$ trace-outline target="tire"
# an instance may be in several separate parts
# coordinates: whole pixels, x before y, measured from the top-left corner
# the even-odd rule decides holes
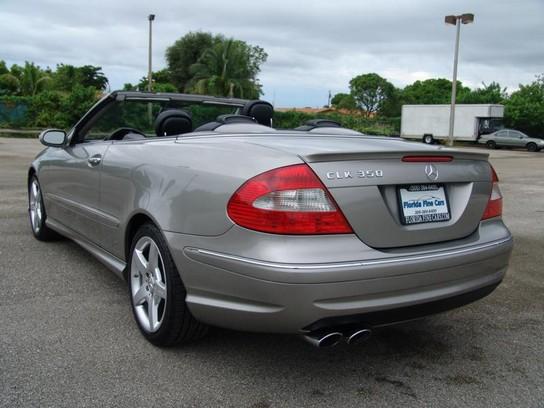
[[[497,146],[495,141],[491,140],[487,141],[486,144],[487,148],[492,149],[497,149]]]
[[[140,227],[133,238],[128,261],[128,272],[127,277],[129,293],[133,314],[140,331],[147,340],[158,347],[167,347],[196,340],[204,336],[207,331],[207,326],[197,321],[190,312],[185,302],[186,292],[165,240],[157,226],[147,223]],[[150,267],[150,263],[156,267]]]
[[[530,142],[532,143],[528,143],[526,147],[529,152],[536,152],[538,149],[538,145],[537,147],[536,143]]]
[[[423,143],[428,144],[434,144],[435,141],[432,135],[428,134],[427,134],[423,136],[422,141]]]
[[[35,174],[30,179],[28,186],[28,209],[30,225],[33,234],[35,238],[41,241],[53,241],[62,238],[57,233],[49,228],[46,224],[46,220],[47,216],[43,202],[43,196],[41,190],[41,186]]]

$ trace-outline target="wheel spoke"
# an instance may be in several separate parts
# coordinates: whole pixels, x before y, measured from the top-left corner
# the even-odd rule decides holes
[[[146,285],[142,285],[133,296],[133,302],[134,306],[139,306],[143,304],[146,301],[147,297],[147,292],[145,286]]]
[[[150,244],[148,258],[148,271],[155,276],[157,275],[156,269],[157,269],[159,261],[159,257],[158,250],[156,246],[152,241]]]
[[[155,302],[153,297],[151,297],[148,301],[148,315],[149,323],[151,330],[155,330],[159,322],[158,315],[158,302]]]
[[[156,281],[154,287],[154,295],[159,299],[166,299],[166,287],[164,283],[159,281]]]
[[[147,270],[148,266],[148,262],[145,258],[142,251],[135,249],[133,253],[137,256],[134,258],[136,261],[136,267],[140,273],[144,273]]]

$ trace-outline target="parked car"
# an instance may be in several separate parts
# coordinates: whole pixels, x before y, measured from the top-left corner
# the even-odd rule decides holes
[[[503,129],[487,135],[482,135],[478,142],[485,145],[491,149],[495,149],[499,147],[518,147],[525,148],[531,152],[540,151],[544,146],[544,139],[532,138],[519,131],[511,129]]]
[[[417,318],[467,304],[491,293],[505,276],[513,244],[511,234],[501,219],[502,199],[497,176],[485,154],[441,148],[387,138],[271,128],[273,109],[268,102],[192,95],[114,92],[97,103],[70,131],[44,130],[39,139],[46,147],[30,165],[28,173],[29,215],[33,235],[43,242],[61,236],[74,240],[127,282],[134,317],[143,336],[158,347],[199,339],[211,325],[240,330],[299,334],[317,346],[333,345],[343,339],[350,343],[368,337],[374,327]]]

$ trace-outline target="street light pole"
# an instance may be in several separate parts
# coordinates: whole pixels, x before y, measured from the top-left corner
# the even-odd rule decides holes
[[[460,33],[461,24],[468,24],[474,22],[474,15],[467,13],[456,16],[452,15],[444,17],[446,24],[456,25],[456,36],[454,58],[453,72],[452,87],[451,98],[450,117],[449,124],[448,145],[453,147],[454,137],[455,111],[456,97],[457,74]]]
[[[148,55],[148,91],[152,93],[152,23],[155,18],[155,14],[151,14],[148,16],[149,24],[149,34]]]

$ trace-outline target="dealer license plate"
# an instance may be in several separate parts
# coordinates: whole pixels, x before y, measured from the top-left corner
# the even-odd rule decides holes
[[[401,211],[401,220],[403,224],[412,224],[447,221],[451,219],[446,193],[444,187],[437,184],[422,184],[418,185],[403,186],[399,188],[399,199]]]

